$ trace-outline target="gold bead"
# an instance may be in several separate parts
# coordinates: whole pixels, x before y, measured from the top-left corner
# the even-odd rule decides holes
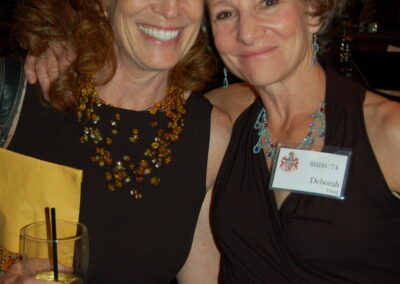
[[[139,138],[138,135],[133,135],[135,136],[131,136],[130,135],[129,140],[131,143],[136,143],[137,142]]]
[[[160,178],[158,177],[153,176],[152,178],[151,176],[150,183],[153,185],[159,185],[160,183]]]
[[[148,110],[151,115],[155,115],[157,113],[157,109],[153,108],[151,108]]]
[[[140,199],[142,198],[142,194],[137,190],[132,190],[131,189],[130,194],[136,198],[136,199]]]
[[[144,168],[148,168],[149,166],[149,164],[147,160],[141,160],[139,163],[140,167]]]
[[[138,175],[143,175],[144,171],[145,170],[141,167],[138,168],[133,172]]]

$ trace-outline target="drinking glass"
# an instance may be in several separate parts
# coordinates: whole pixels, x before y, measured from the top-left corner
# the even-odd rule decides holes
[[[69,284],[80,284],[85,283],[89,259],[89,253],[88,232],[86,227],[80,223],[70,221],[56,220],[56,226],[57,238],[53,241],[51,233],[51,226],[49,221],[36,222],[23,227],[20,232],[20,252],[22,256],[22,269],[23,273],[36,279],[47,280],[54,280],[54,273],[58,274],[58,282]],[[54,272],[54,259],[56,259],[58,265],[56,265],[58,271]]]

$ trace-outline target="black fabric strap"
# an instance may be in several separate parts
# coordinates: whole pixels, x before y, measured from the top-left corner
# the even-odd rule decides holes
[[[5,143],[8,133],[10,129],[22,97],[24,81],[23,64],[21,59],[10,57],[0,57],[0,148]]]

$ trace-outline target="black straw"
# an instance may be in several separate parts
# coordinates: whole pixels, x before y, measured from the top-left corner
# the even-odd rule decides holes
[[[57,251],[57,241],[56,222],[56,217],[55,208],[51,208],[51,225],[53,250],[53,264],[54,280],[57,281],[58,281],[58,270]]]
[[[51,216],[50,209],[51,208],[47,207],[45,209],[46,231],[47,238],[48,240],[52,239],[51,226]],[[48,256],[49,260],[52,260],[53,256],[52,256],[53,254],[52,243],[50,244],[48,244]]]

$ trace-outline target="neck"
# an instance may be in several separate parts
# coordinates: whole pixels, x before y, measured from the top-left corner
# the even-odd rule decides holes
[[[144,110],[154,105],[154,103],[161,100],[165,97],[168,84],[168,70],[164,71],[145,71],[133,66],[127,66],[122,60],[118,60],[116,72],[110,81],[105,84],[98,87],[98,91],[99,97],[107,103],[120,108],[135,110]],[[101,71],[99,75],[101,77]]]
[[[254,127],[258,129],[259,139],[253,150],[256,154],[263,149],[269,165],[277,146],[282,143],[286,145],[301,149],[311,150],[320,150],[324,142],[325,130],[325,119],[323,102],[325,99],[325,73],[319,64],[307,73],[301,71],[291,77],[279,83],[267,86],[259,87],[258,91],[265,107],[266,113],[262,110],[260,112]]]
[[[319,109],[325,99],[325,73],[323,69],[320,65],[314,66],[308,65],[304,67],[300,66],[291,74],[281,81],[267,86],[258,86],[257,90],[263,103],[268,115],[268,119],[274,128],[284,125],[291,125],[291,121],[300,119],[303,117],[307,117]]]

